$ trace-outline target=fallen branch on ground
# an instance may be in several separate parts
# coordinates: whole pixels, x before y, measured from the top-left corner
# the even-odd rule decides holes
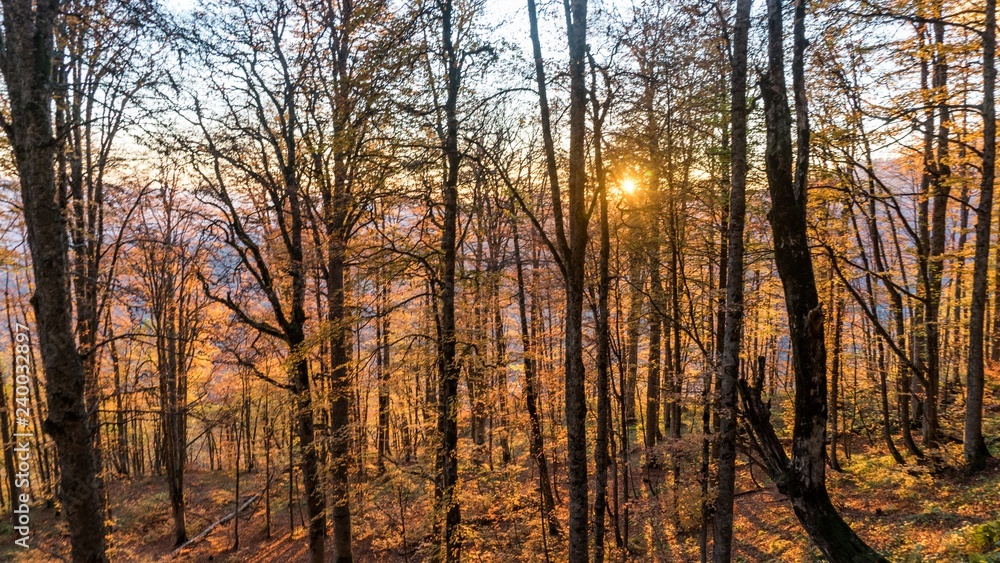
[[[171,553],[171,557],[175,557],[183,550],[193,544],[203,539],[217,527],[230,521],[240,513],[245,510],[256,500],[260,497],[260,493],[252,495],[232,513],[227,515],[213,523],[206,528],[200,533],[183,544],[179,546]]]

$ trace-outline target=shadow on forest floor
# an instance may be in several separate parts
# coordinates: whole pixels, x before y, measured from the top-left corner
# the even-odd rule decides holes
[[[845,473],[828,472],[833,502],[864,539],[895,561],[986,561],[969,555],[987,523],[1000,520],[1000,460],[992,459],[986,472],[970,478],[952,474],[933,476],[916,469],[896,467],[888,456],[858,452],[843,462]],[[190,561],[220,563],[294,563],[308,560],[303,514],[295,510],[296,533],[290,538],[287,480],[275,479],[272,484],[270,540],[265,537],[265,510],[263,498],[240,518],[240,550],[233,551],[233,522],[220,526],[172,559],[172,527],[165,484],[162,476],[136,479],[113,479],[109,484],[113,527],[110,555],[112,562]],[[470,476],[463,476],[468,560],[482,561],[544,560],[540,549],[537,517],[532,520],[531,500],[514,492],[532,489],[531,474],[483,467],[466,469]],[[369,483],[363,494],[367,500],[355,515],[355,561],[424,561],[429,530],[422,522],[429,507],[419,482],[403,496],[403,489],[379,480]],[[736,488],[744,493],[736,499],[735,552],[739,561],[822,561],[796,520],[788,503],[754,470],[760,489],[744,470]],[[33,506],[31,547],[27,552],[15,546],[9,524],[0,527],[0,561],[32,562],[69,561],[67,530],[55,507]],[[638,560],[697,560],[697,533],[675,534],[668,522],[657,528],[648,499],[639,499],[633,512],[633,544]],[[191,471],[187,477],[187,522],[190,537],[233,510],[234,485],[230,471]],[[241,475],[241,497],[263,490],[263,471]],[[549,540],[551,560],[560,561],[562,548]],[[403,516],[393,515],[393,500],[399,500]],[[609,549],[615,549],[613,536],[608,538]]]

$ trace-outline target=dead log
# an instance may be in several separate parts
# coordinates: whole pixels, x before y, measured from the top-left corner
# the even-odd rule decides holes
[[[251,496],[232,513],[225,516],[210,525],[197,535],[175,549],[171,554],[171,558],[176,557],[181,551],[206,537],[216,528],[230,521],[240,513],[247,509],[250,505],[260,497],[260,494],[255,494]]]

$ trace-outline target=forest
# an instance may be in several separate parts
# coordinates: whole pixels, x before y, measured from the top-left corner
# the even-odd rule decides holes
[[[0,309],[0,561],[82,563],[180,561],[260,562],[659,561],[1000,562],[1000,233],[996,232],[996,0],[0,0]]]

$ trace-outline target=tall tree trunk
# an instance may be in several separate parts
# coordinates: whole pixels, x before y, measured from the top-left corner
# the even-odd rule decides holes
[[[231,550],[236,553],[239,549],[239,529],[240,489],[240,462],[241,436],[242,432],[238,420],[234,420],[232,424],[232,429],[235,439],[234,462],[234,479],[235,483],[234,500],[234,507],[233,530],[234,540]],[[243,379],[244,391],[247,381],[244,375]]]
[[[719,234],[719,251],[716,316],[713,335],[714,343],[713,369],[704,371],[701,394],[702,410],[702,458],[699,478],[701,490],[701,527],[699,535],[699,553],[701,563],[706,563],[711,556],[709,552],[709,527],[714,517],[712,500],[709,495],[713,437],[712,432],[712,412],[718,412],[712,393],[718,394],[718,385],[713,390],[713,380],[720,380],[725,338],[726,310],[726,293],[728,286],[728,239],[730,198],[732,186],[732,157],[730,150],[731,123],[724,121],[721,126],[720,145],[724,154],[729,154],[729,159],[722,157],[721,188],[722,202]],[[720,80],[720,93],[726,91],[726,85],[731,83],[732,76],[721,75]],[[723,43],[720,48],[730,63],[732,55],[728,44]],[[730,103],[729,115],[731,121],[732,108]]]
[[[587,45],[587,0],[570,0],[565,3],[569,54],[570,102],[569,113],[569,155],[567,183],[569,230],[564,262],[566,269],[565,380],[565,389],[569,491],[569,558],[572,563],[585,563],[588,559],[588,485],[585,374],[582,326],[588,219],[586,187],[586,96],[585,69]]]
[[[512,460],[512,452],[509,439],[510,433],[508,403],[508,368],[507,347],[500,291],[501,283],[499,260],[495,260],[490,273],[492,298],[495,359],[495,367],[497,402],[495,408],[500,428],[499,440],[501,451],[501,460],[504,465],[509,464]]]
[[[269,395],[265,393],[263,406],[264,432],[265,466],[265,490],[264,494],[265,510],[265,537],[271,539],[271,481],[272,477],[271,462],[271,447],[273,440],[273,422],[270,416],[269,409]]]
[[[833,329],[834,333],[833,344],[833,356],[831,364],[830,393],[832,395],[829,420],[830,428],[830,442],[829,459],[831,468],[839,472],[843,472],[837,456],[838,438],[838,424],[841,369],[843,322],[843,316],[845,304],[843,299],[837,296],[836,283],[831,279],[831,301],[834,307]]]
[[[320,481],[319,456],[316,446],[312,399],[309,390],[309,373],[307,360],[299,360],[294,363],[292,369],[296,429],[300,450],[303,485],[309,519],[308,527],[310,554],[310,560],[314,563],[321,563],[324,559],[324,539],[326,535],[325,498]],[[301,354],[302,342],[293,343],[292,354]]]
[[[385,473],[385,460],[390,453],[389,436],[389,409],[390,405],[389,382],[389,372],[390,350],[388,337],[389,333],[389,323],[387,305],[388,290],[389,280],[381,279],[376,307],[376,340],[377,344],[376,357],[376,365],[378,376],[378,401],[376,442],[377,450],[377,467],[380,474]]]
[[[791,125],[784,74],[782,7],[780,0],[768,0],[768,72],[762,88],[767,131],[766,168],[772,203],[769,219],[772,227],[775,261],[783,286],[789,325],[795,380],[795,413],[790,461],[769,420],[770,412],[762,400],[759,379],[754,387],[740,383],[746,415],[752,429],[752,443],[762,458],[769,475],[781,491],[789,497],[796,515],[806,531],[826,557],[835,562],[886,561],[861,540],[840,516],[830,501],[825,484],[827,405],[826,357],[822,307],[819,301],[806,229],[806,194],[809,148],[809,132],[804,74],[805,24],[805,0],[795,1],[792,71],[796,113],[797,151],[793,164]]]
[[[626,438],[626,449],[636,440],[636,428],[638,420],[636,409],[636,394],[638,371],[638,354],[640,335],[640,324],[642,315],[644,276],[643,263],[640,252],[629,252],[629,295],[625,343],[625,381],[623,391],[624,395],[625,421],[628,430]]]
[[[354,25],[354,0],[345,0],[340,3],[340,26],[334,33],[336,52],[335,56],[337,77],[335,87],[333,173],[332,181],[323,182],[327,252],[326,279],[328,295],[327,321],[331,332],[329,342],[331,369],[329,406],[330,416],[331,491],[334,557],[335,563],[349,563],[353,562],[349,472],[351,447],[350,406],[351,385],[349,379],[350,345],[350,324],[345,307],[345,276],[348,241],[351,229],[347,218],[353,202],[348,161],[354,143],[351,116],[351,44]]]
[[[554,502],[545,450],[538,405],[538,396],[536,374],[536,354],[530,334],[530,325],[528,320],[523,269],[517,223],[516,218],[512,221],[513,231],[514,257],[518,288],[518,307],[523,355],[525,382],[525,397],[529,420],[529,450],[538,467],[542,518],[547,523],[549,536],[558,536],[560,532],[558,520],[554,512]]]
[[[588,560],[588,500],[585,375],[582,326],[588,215],[586,192],[586,103],[587,89],[585,79],[587,20],[587,0],[567,0],[564,5],[566,18],[570,84],[568,173],[567,180],[569,233],[564,228],[562,195],[559,185],[546,91],[545,77],[538,32],[537,13],[534,0],[528,0],[528,9],[544,142],[557,242],[551,246],[565,282],[565,348],[564,352],[566,421],[569,493],[569,560],[573,563],[582,563]]]
[[[610,272],[610,235],[606,170],[604,166],[602,128],[610,98],[603,105],[598,102],[595,62],[590,58],[591,92],[594,146],[594,163],[597,181],[599,213],[600,241],[598,275],[598,293],[596,317],[597,359],[597,433],[595,443],[595,455],[596,487],[594,505],[594,563],[603,563],[605,555],[604,539],[605,533],[605,515],[607,507],[607,484],[610,459],[609,446],[611,427],[610,377],[611,363],[611,338],[609,300],[611,279]]]
[[[668,387],[668,407],[670,411],[669,423],[665,429],[669,432],[670,438],[675,441],[680,439],[682,420],[682,405],[681,401],[683,373],[681,335],[680,280],[686,278],[684,262],[680,254],[681,234],[678,224],[679,219],[677,209],[672,209],[670,215],[671,229],[671,257],[670,261],[671,283],[670,291],[671,299],[671,314],[673,318],[670,324],[673,341],[665,358],[666,364],[670,368],[664,373],[670,373],[666,380]],[[672,461],[675,483],[679,472],[676,455],[672,455]],[[678,205],[674,201],[671,206]]]
[[[737,0],[733,44],[730,118],[732,134],[731,177],[727,242],[727,269],[725,314],[719,394],[718,475],[718,491],[714,530],[713,559],[714,563],[727,563],[732,560],[733,513],[735,485],[735,475],[737,414],[736,407],[743,319],[744,275],[744,229],[746,210],[745,192],[748,168],[747,155],[747,51],[752,0]]]
[[[440,286],[440,313],[438,325],[438,432],[440,441],[436,458],[437,477],[435,489],[436,508],[441,541],[439,559],[451,563],[459,560],[461,543],[458,533],[461,518],[459,505],[454,495],[458,477],[457,438],[458,383],[461,370],[456,357],[455,286],[458,204],[458,178],[461,156],[458,146],[458,130],[457,107],[461,76],[459,55],[454,47],[452,33],[453,4],[451,0],[442,2],[442,29],[447,75],[447,97],[445,105],[446,129],[444,141],[445,168],[442,188],[444,208],[441,245],[442,257],[438,282]]]
[[[656,86],[654,80],[655,64],[647,59],[641,63],[644,73],[643,110],[645,114],[645,139],[647,151],[649,180],[646,190],[646,203],[643,232],[646,237],[643,246],[650,280],[649,303],[647,322],[649,327],[646,396],[645,443],[647,450],[647,470],[660,465],[652,449],[663,438],[660,427],[661,409],[668,428],[670,412],[662,403],[664,382],[663,346],[666,345],[668,366],[670,359],[670,332],[668,327],[665,340],[663,336],[665,302],[663,282],[661,272],[661,249],[662,245],[661,218],[662,202],[660,180],[660,170],[661,166],[659,140],[660,133],[657,123],[657,114],[654,104]]]
[[[331,386],[330,433],[332,512],[333,528],[334,560],[338,563],[348,563],[352,562],[352,544],[349,477],[351,428],[350,423],[350,404],[348,323],[345,312],[345,287],[344,278],[345,262],[344,219],[347,195],[342,192],[335,195],[334,214],[329,242],[328,285],[329,296],[328,319],[331,331],[330,344],[332,377],[330,382]]]
[[[655,218],[650,218],[652,225],[648,231],[649,239],[647,243],[648,252],[646,256],[650,275],[650,304],[647,323],[649,327],[648,340],[646,395],[645,444],[647,450],[647,468],[651,469],[658,466],[653,449],[662,436],[659,424],[660,418],[662,371],[662,329],[663,325],[662,298],[663,291],[660,273],[659,255],[660,241],[659,229],[654,225],[658,222]]]
[[[58,202],[54,171],[55,143],[52,132],[52,61],[54,24],[59,10],[59,0],[9,0],[3,4],[3,41],[5,48],[0,57],[0,69],[5,79],[10,106],[10,122],[6,129],[17,167],[36,289],[32,302],[35,309],[45,373],[49,412],[44,427],[56,443],[61,478],[60,498],[69,526],[73,562],[106,562],[104,516],[97,481],[97,465],[92,440],[93,433],[84,402],[84,364],[78,352],[72,326],[72,311],[68,280],[68,245],[65,216]]]
[[[114,378],[115,407],[117,448],[116,459],[117,470],[122,475],[129,475],[129,455],[128,428],[123,397],[124,388],[122,384],[122,368],[120,358],[117,351],[117,345],[113,338],[108,338],[109,356],[111,362]]]
[[[932,96],[937,100],[938,124],[936,135],[936,154],[925,156],[933,160],[931,171],[932,207],[929,228],[926,302],[924,308],[924,349],[926,368],[923,384],[925,395],[923,403],[923,438],[925,446],[934,449],[938,446],[939,432],[938,407],[940,376],[940,312],[942,289],[942,278],[947,222],[947,211],[951,193],[950,168],[948,163],[950,115],[947,98],[947,73],[948,69],[944,41],[944,23],[938,20],[933,26],[934,37],[932,87]],[[941,17],[940,3],[936,3],[935,17]]]
[[[967,372],[967,399],[965,416],[963,453],[967,469],[971,472],[983,470],[989,455],[982,432],[984,380],[984,325],[987,290],[987,280],[995,171],[996,139],[996,118],[994,94],[996,79],[995,57],[996,43],[996,0],[986,0],[985,10],[986,14],[983,38],[983,78],[984,82],[983,101],[983,142],[980,198],[976,214],[977,218],[972,297],[970,308],[969,349]]]
[[[908,412],[906,416],[921,420],[923,409],[921,398],[916,395],[916,390],[926,388],[926,381],[930,363],[927,356],[926,308],[931,290],[930,271],[931,241],[930,228],[930,202],[932,198],[932,191],[934,163],[933,153],[935,113],[930,93],[930,64],[926,57],[922,57],[920,63],[922,99],[924,104],[922,155],[923,159],[920,192],[917,214],[918,232],[918,260],[920,297],[915,304],[913,313],[920,323],[918,328],[910,333],[911,339],[910,351],[914,365],[919,366],[920,370],[913,370],[910,385],[913,403],[912,412]],[[927,51],[926,42],[926,27],[918,32],[922,51]]]
[[[289,307],[290,317],[283,324],[284,337],[289,349],[289,357],[294,359],[290,367],[291,386],[294,397],[295,418],[301,456],[302,477],[309,521],[308,525],[310,560],[314,563],[321,563],[325,557],[326,519],[326,497],[320,471],[320,453],[315,435],[314,408],[307,351],[309,346],[305,334],[306,269],[304,261],[302,201],[300,183],[294,166],[287,166],[283,171],[283,188],[289,211],[288,240],[285,245],[289,256],[288,272],[290,291]],[[296,131],[296,119],[294,105],[288,108],[288,125],[286,145],[286,162],[295,163],[297,159],[294,138]]]
[[[165,462],[174,527],[175,546],[179,546],[187,541],[185,520],[184,481],[184,466],[186,439],[181,432],[181,419],[184,415],[180,397],[178,395],[178,385],[183,359],[178,357],[178,340],[182,337],[177,330],[177,312],[175,303],[176,295],[174,291],[168,291],[164,296],[166,301],[157,336],[158,362],[159,366],[162,421]]]
[[[888,392],[888,369],[885,350],[883,342],[880,340],[876,342],[876,354],[877,368],[879,376],[879,382],[880,402],[882,418],[882,437],[890,454],[896,463],[901,465],[905,464],[905,460],[896,447],[892,437],[890,412]]]

